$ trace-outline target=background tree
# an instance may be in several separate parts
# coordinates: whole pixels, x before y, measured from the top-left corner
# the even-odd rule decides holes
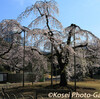
[[[9,52],[11,49],[14,43],[15,44],[16,42],[16,45],[19,43],[21,38],[20,33],[22,32],[21,28],[22,28],[20,24],[15,20],[3,20],[0,24],[0,44],[1,48],[0,49],[0,58],[3,58],[4,55],[8,53],[9,53]]]
[[[88,47],[90,48],[86,50],[85,58],[86,58],[88,70],[89,71],[89,75],[92,79],[93,77],[93,75],[97,73],[99,68],[100,68],[100,61],[99,63],[100,55],[100,42],[98,39],[98,42],[96,42],[92,44],[91,43]],[[90,49],[92,50],[89,50]]]
[[[15,20],[3,20],[0,24],[0,65],[3,65],[1,66],[6,65],[8,66],[13,70],[11,71],[22,70],[23,56],[23,48],[22,43],[23,43],[21,34],[22,34],[23,31],[28,31],[29,29],[25,27],[23,27]],[[35,51],[33,52],[30,47],[27,46],[25,49],[25,62],[26,66],[25,64],[26,67],[30,61],[32,65],[32,68],[34,68],[33,71],[36,70],[37,70],[37,75],[36,75],[39,79],[39,75],[41,75],[42,71],[41,72],[40,68],[43,68],[42,65],[43,67],[44,65],[44,70],[46,70],[46,61],[42,55],[38,54],[39,53]]]

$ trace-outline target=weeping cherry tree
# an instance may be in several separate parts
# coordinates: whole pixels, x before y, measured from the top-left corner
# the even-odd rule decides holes
[[[30,14],[34,15],[33,18],[34,18],[36,14],[36,18],[29,24],[28,28],[31,30],[27,31],[27,36],[30,45],[32,44],[37,47],[36,48],[32,47],[33,52],[34,50],[38,52],[40,54],[44,54],[37,48],[43,49],[48,52],[51,53],[51,43],[53,46],[53,51],[52,55],[53,55],[54,64],[58,65],[59,66],[60,74],[60,85],[62,86],[66,86],[67,84],[67,80],[66,67],[67,67],[69,63],[71,53],[72,54],[76,54],[76,52],[74,51],[76,48],[85,47],[88,45],[88,41],[87,43],[88,38],[87,34],[92,34],[88,31],[82,29],[78,26],[74,24],[72,24],[68,27],[64,29],[63,28],[62,24],[54,17],[57,15],[54,15],[59,13],[58,7],[57,4],[54,0],[47,1],[46,0],[42,1],[38,1],[33,5],[26,8],[26,10],[19,15],[18,20],[22,20],[23,18],[27,18]],[[74,46],[73,45],[74,35],[79,35],[83,36],[86,35],[85,38],[85,40],[80,38],[80,41],[77,42],[78,44]],[[75,39],[76,41],[76,38]],[[82,42],[83,41],[85,42]]]

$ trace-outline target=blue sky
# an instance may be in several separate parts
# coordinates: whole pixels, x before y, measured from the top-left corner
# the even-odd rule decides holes
[[[100,38],[100,0],[55,0],[57,1],[60,12],[58,17],[57,18],[63,25],[65,27],[69,26],[72,23],[79,25],[81,28],[92,32],[94,34],[99,38]],[[31,5],[35,3],[37,1],[35,0],[1,0],[0,3],[0,21],[2,21],[4,19],[16,19],[19,14],[23,11],[24,11],[26,7]],[[28,25],[30,21],[30,19],[26,20],[22,20],[25,21],[21,24],[24,25]],[[31,18],[32,20],[32,17]]]

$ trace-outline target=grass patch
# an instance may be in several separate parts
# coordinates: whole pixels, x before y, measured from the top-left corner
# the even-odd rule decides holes
[[[91,81],[85,80],[87,81],[77,82],[77,86],[80,87],[90,88],[94,88],[96,91],[100,92],[100,80],[89,80]],[[69,82],[70,85],[74,86],[74,83],[73,82]]]

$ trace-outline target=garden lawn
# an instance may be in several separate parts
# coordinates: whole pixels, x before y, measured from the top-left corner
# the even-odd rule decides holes
[[[47,82],[35,82],[37,83],[34,82],[32,86],[32,83],[27,83],[26,82],[25,87],[22,87],[20,83],[19,86],[21,87],[17,87],[17,83],[13,85],[15,86],[16,84],[16,87],[12,88],[13,87],[6,89],[6,91],[9,95],[9,93],[14,93],[16,95],[20,94],[20,93],[24,95],[33,95],[36,89],[40,89],[38,90],[45,89],[51,89],[51,85],[50,87],[51,82],[49,81],[45,81]],[[100,94],[100,80],[96,80],[92,79],[94,80],[86,80],[79,82],[77,82],[77,88],[76,92],[83,93],[88,93],[93,94],[95,92],[99,92]],[[53,87],[56,89],[64,89],[69,90],[68,87],[60,87],[59,84],[54,81],[53,83]],[[74,90],[74,82],[68,82],[69,89],[70,87],[72,90],[72,92],[74,92],[73,88]],[[73,98],[76,99],[81,99],[79,98]],[[3,85],[1,84],[0,84],[1,87]],[[96,98],[94,99],[98,99],[100,98]],[[87,99],[89,98],[84,98]],[[95,98],[90,98],[93,99]]]
[[[100,92],[100,80],[87,80],[85,81],[78,82],[75,84],[79,87],[92,88],[93,88],[97,91]],[[70,82],[67,84],[74,86],[74,82]]]

